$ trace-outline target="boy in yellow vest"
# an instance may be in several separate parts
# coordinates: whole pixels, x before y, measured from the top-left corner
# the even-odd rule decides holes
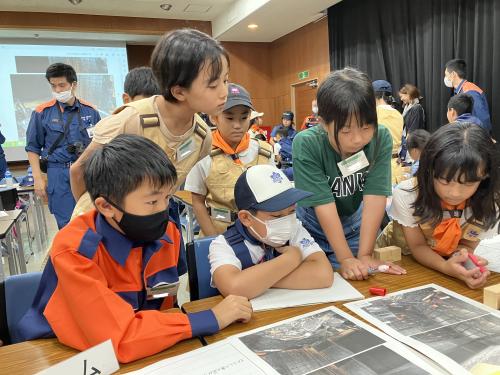
[[[259,164],[268,164],[273,165],[273,154],[271,146],[267,143],[256,139],[251,139],[247,132],[250,124],[250,116],[253,106],[249,94],[241,85],[229,84],[227,100],[222,113],[211,118],[218,128],[212,135],[212,150],[210,154],[195,165],[186,178],[185,190],[192,191],[193,210],[204,235],[209,236],[223,233],[229,225],[235,221],[237,216],[237,210],[234,199],[234,187],[238,178],[248,167]]]

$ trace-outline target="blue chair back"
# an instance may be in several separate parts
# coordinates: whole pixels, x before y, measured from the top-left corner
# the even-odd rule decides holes
[[[13,329],[31,306],[39,286],[42,274],[41,272],[37,272],[33,273],[28,273],[10,276],[5,279],[4,284],[5,299],[6,319],[11,341],[13,343],[20,342],[13,333]]]
[[[193,301],[217,295],[219,294],[218,290],[210,285],[211,278],[210,267],[208,256],[210,244],[215,237],[204,237],[206,238],[196,239],[192,242],[187,244],[187,253],[188,273],[191,301]]]

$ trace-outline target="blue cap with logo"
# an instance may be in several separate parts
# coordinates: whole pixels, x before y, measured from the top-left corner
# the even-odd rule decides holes
[[[236,205],[239,210],[259,210],[269,212],[276,212],[287,208],[293,205],[299,201],[313,195],[313,193],[294,188],[292,183],[281,170],[273,166],[264,164],[251,167],[244,172],[238,179],[236,183],[234,192]]]

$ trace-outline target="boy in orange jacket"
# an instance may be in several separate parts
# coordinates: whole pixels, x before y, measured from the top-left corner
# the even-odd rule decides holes
[[[177,271],[181,236],[176,225],[168,220],[168,203],[177,179],[176,171],[163,150],[149,139],[133,135],[120,135],[94,153],[85,166],[85,184],[96,208],[73,220],[56,234],[50,254],[50,259],[43,273],[41,282],[32,306],[19,322],[14,333],[13,342],[56,335],[60,342],[81,351],[111,338],[119,362],[128,362],[157,353],[182,340],[201,335],[212,334],[237,320],[249,321],[252,310],[247,298],[230,296],[212,309],[193,314],[158,312],[173,307],[179,282]]]

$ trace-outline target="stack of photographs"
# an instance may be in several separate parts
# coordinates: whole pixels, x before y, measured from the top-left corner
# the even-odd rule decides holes
[[[345,304],[349,309],[394,338],[412,347],[441,365],[453,374],[466,374],[485,364],[500,366],[500,312],[446,289],[434,284],[429,284],[424,286],[393,293],[384,297],[371,299]]]

